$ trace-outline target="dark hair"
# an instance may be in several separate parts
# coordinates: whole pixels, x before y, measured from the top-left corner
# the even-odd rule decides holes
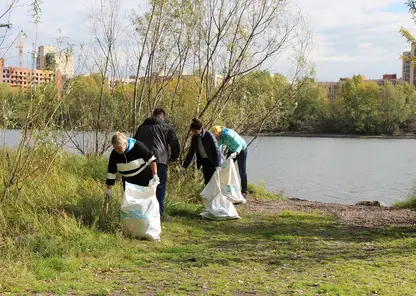
[[[157,117],[163,114],[164,117],[165,115],[165,111],[161,108],[155,108],[153,112],[153,116],[156,117]]]
[[[196,130],[200,130],[202,127],[202,123],[199,119],[195,118],[193,119],[192,120],[192,124],[191,122],[190,128]]]

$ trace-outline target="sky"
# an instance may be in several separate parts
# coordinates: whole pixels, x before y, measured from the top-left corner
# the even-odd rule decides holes
[[[400,55],[410,47],[400,35],[399,30],[402,25],[416,34],[416,26],[411,19],[403,0],[289,0],[295,6],[300,9],[307,19],[313,34],[313,47],[309,57],[315,68],[315,75],[318,81],[336,81],[341,77],[350,77],[355,74],[364,75],[371,79],[381,78],[384,73],[395,74],[401,77],[401,64]],[[56,45],[58,37],[66,37],[68,41],[76,46],[90,42],[91,34],[88,18],[88,14],[92,11],[96,1],[92,0],[42,0],[41,7],[42,11],[40,24],[38,28],[37,45]],[[8,41],[12,41],[21,30],[27,35],[24,41],[24,66],[30,67],[32,44],[35,40],[35,29],[28,6],[34,0],[20,0],[19,7],[0,20],[1,23],[6,23],[8,17],[13,26],[8,32],[10,34]],[[121,0],[121,13],[127,18],[132,9],[140,7],[145,8],[144,0]],[[17,66],[18,62],[16,45],[12,45],[5,56],[6,66]],[[268,68],[272,72],[286,73],[287,63],[277,61]],[[0,0],[0,14],[11,0]]]

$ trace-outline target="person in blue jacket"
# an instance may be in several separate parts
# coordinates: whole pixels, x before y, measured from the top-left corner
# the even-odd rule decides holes
[[[247,145],[244,139],[237,133],[233,130],[225,127],[219,126],[212,126],[211,131],[217,139],[220,150],[223,145],[227,147],[227,155],[237,159],[241,183],[242,190],[241,191],[245,199],[247,192],[247,173],[246,169],[247,155]]]
[[[200,120],[194,118],[190,127],[191,131],[193,134],[191,141],[191,145],[188,153],[182,166],[182,173],[185,174],[186,170],[189,166],[196,152],[197,160],[197,168],[199,169],[202,167],[204,178],[205,185],[209,182],[216,169],[221,168],[222,158],[220,150],[218,146],[217,141],[214,136],[210,131],[204,129]]]

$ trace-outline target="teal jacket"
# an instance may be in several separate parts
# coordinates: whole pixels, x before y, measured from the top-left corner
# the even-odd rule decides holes
[[[247,145],[244,139],[238,134],[233,130],[228,128],[224,128],[218,140],[218,144],[221,150],[222,145],[223,145],[227,146],[228,150],[233,153],[234,152],[240,153],[243,150],[247,148]]]

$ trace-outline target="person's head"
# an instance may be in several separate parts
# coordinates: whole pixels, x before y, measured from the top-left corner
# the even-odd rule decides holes
[[[154,117],[160,120],[164,121],[165,119],[165,111],[161,108],[156,108],[155,110],[154,108],[153,115],[152,113],[153,117]]]
[[[223,131],[224,127],[220,126],[216,125],[218,126],[214,126],[209,130],[212,132],[216,139],[220,139],[219,138],[221,135]]]
[[[195,135],[199,135],[202,131],[202,122],[198,119],[194,118],[192,121],[191,125],[190,126],[191,132]]]
[[[120,154],[123,154],[127,148],[127,139],[126,135],[122,133],[117,131],[113,137],[112,138],[112,144],[115,151]]]

